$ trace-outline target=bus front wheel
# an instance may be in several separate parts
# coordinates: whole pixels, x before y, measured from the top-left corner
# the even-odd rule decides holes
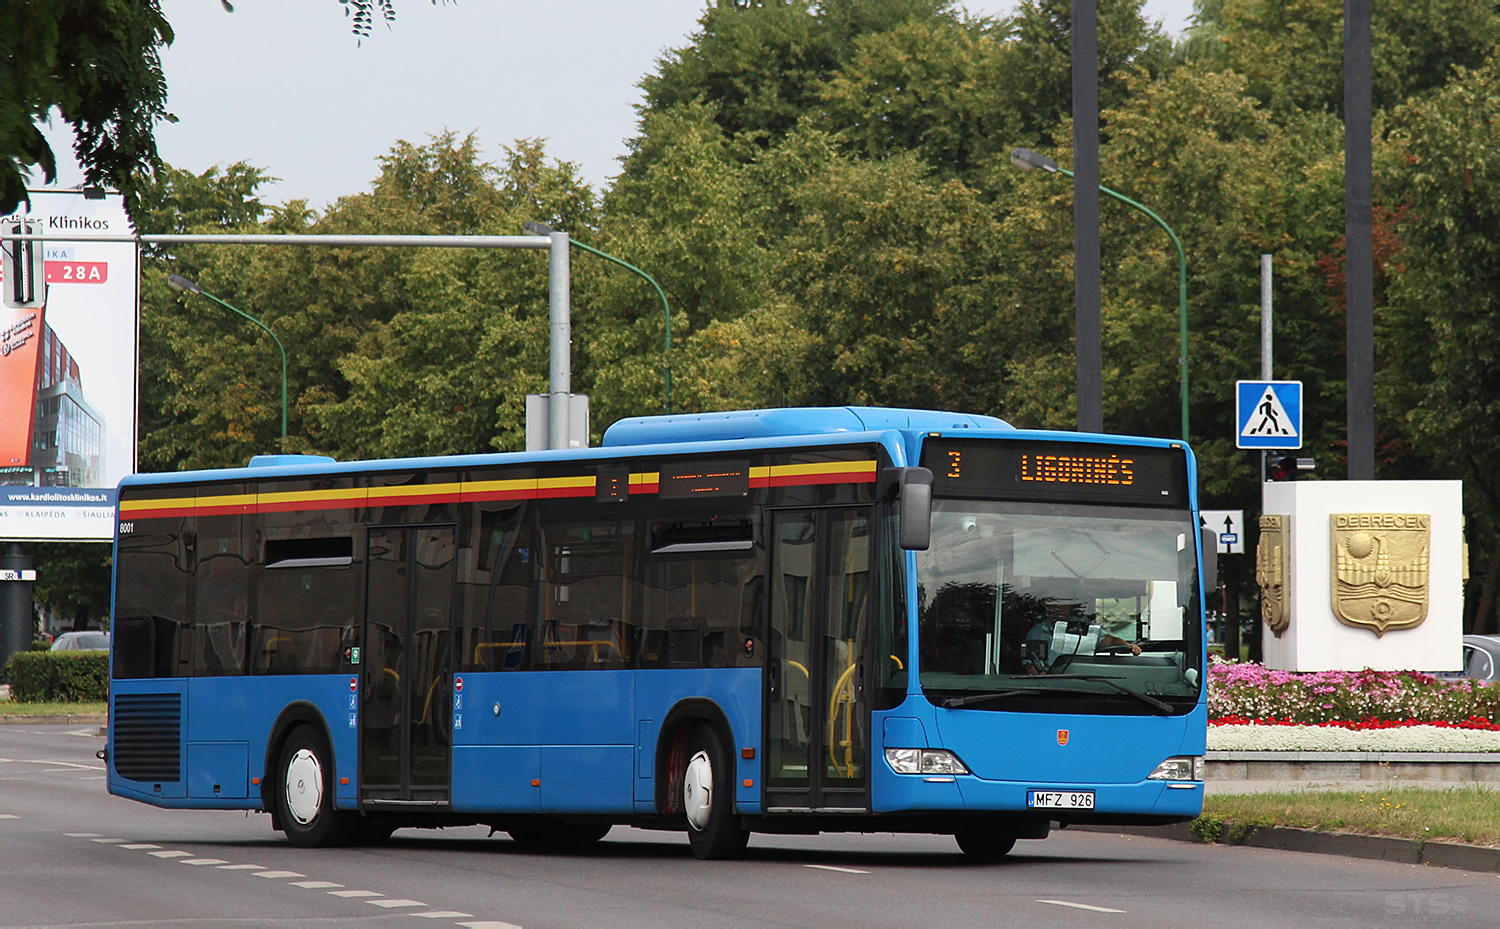
[[[314,847],[344,844],[352,837],[348,815],[334,809],[333,756],[324,738],[311,726],[301,725],[292,731],[282,749],[275,788],[278,818],[283,831],[292,844],[302,847]]]
[[[734,769],[730,758],[715,730],[706,725],[697,727],[689,741],[688,758],[683,785],[683,806],[688,822],[687,834],[693,853],[700,859],[719,859],[736,857],[744,851],[749,835],[732,809]]]

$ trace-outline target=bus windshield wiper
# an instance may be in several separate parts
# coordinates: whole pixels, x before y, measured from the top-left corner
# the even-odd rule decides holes
[[[1155,697],[1136,690],[1119,683],[1119,678],[1110,676],[1069,674],[1025,676],[1029,679],[1050,681],[1071,680],[1101,683],[1151,706],[1160,712],[1170,714],[1173,708],[1167,703]],[[972,705],[991,699],[997,699],[1017,695],[1053,691],[1061,689],[1048,686],[1032,686],[961,697],[950,698],[942,703],[944,707],[955,708]],[[1071,692],[1082,692],[1075,689]]]
[[[1018,695],[1046,692],[1054,689],[1046,687],[1026,687],[999,691],[988,692],[961,697],[954,697],[944,700],[942,706],[949,708],[957,708],[971,705],[993,699],[998,699]]]

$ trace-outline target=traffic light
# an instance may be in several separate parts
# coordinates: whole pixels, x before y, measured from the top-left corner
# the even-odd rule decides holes
[[[46,298],[46,285],[43,243],[39,241],[0,240],[0,289],[3,293],[3,306],[14,308],[30,308],[42,306]],[[33,235],[41,232],[39,224],[12,221],[4,224],[3,231],[10,235]]]
[[[1266,462],[1266,480],[1271,481],[1289,481],[1298,479],[1304,472],[1311,472],[1315,467],[1315,460],[1311,458],[1301,458],[1294,456],[1274,456],[1268,455]]]

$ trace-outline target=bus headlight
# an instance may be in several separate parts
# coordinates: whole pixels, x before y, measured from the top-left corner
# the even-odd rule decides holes
[[[946,750],[899,748],[887,748],[884,753],[890,767],[899,774],[951,775],[968,774],[969,770],[953,753]]]
[[[1153,772],[1148,775],[1148,779],[1180,781],[1203,781],[1204,756],[1175,756],[1165,760],[1157,766]]]

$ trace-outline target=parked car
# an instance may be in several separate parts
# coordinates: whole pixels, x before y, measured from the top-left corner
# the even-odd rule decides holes
[[[89,651],[108,650],[110,646],[110,634],[96,631],[66,632],[58,636],[52,643],[51,651]]]
[[[1466,677],[1481,681],[1500,681],[1500,635],[1464,635],[1462,644],[1464,671]]]

